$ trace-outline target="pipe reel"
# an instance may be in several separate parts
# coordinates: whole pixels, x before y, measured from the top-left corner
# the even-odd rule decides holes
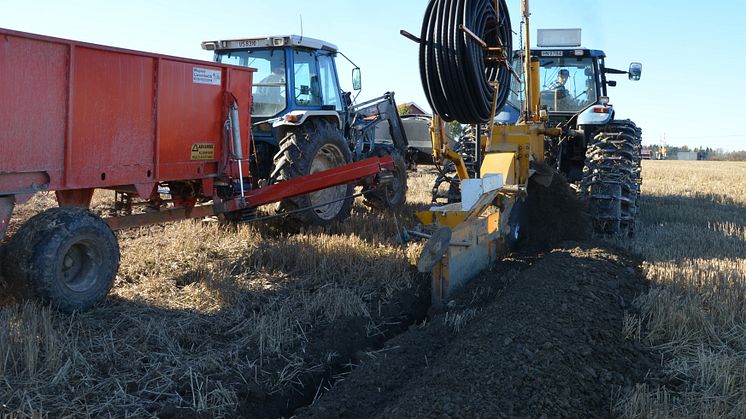
[[[506,103],[510,90],[510,77],[513,72],[509,63],[512,53],[512,32],[509,14],[505,0],[431,0],[426,10],[419,39],[420,73],[425,94],[433,111],[446,121],[457,121],[464,124],[474,124],[487,123]]]

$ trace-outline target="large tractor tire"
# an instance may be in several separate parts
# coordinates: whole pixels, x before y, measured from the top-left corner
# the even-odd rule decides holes
[[[580,191],[585,202],[596,233],[611,235],[632,235],[638,211],[641,177],[641,130],[630,120],[616,120],[611,122],[600,131],[588,146]]]
[[[108,225],[98,216],[85,209],[77,208],[52,208],[29,219],[16,233],[9,242],[6,257],[5,271],[10,281],[18,281],[27,286],[35,296],[65,312],[82,311],[90,308],[104,299],[112,286],[118,269],[120,254],[116,237]]]
[[[271,177],[277,182],[311,174],[347,164],[352,162],[352,155],[343,134],[335,125],[324,120],[314,120],[288,133],[280,142],[280,149],[274,160],[275,167]],[[325,226],[344,219],[349,216],[353,200],[353,184],[332,187],[283,201],[277,207],[278,213],[289,213],[288,218],[295,223],[292,227],[315,226]]]
[[[370,207],[378,210],[395,209],[400,207],[406,202],[407,184],[407,165],[405,157],[396,148],[387,146],[380,146],[373,149],[368,157],[379,157],[392,156],[394,162],[393,179],[388,183],[368,192],[364,192],[364,203]]]

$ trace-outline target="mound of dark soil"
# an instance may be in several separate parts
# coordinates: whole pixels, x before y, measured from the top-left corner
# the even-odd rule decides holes
[[[528,184],[528,195],[524,203],[525,211],[523,215],[521,249],[531,252],[541,251],[549,249],[563,241],[588,239],[591,234],[591,222],[585,213],[583,205],[577,198],[575,191],[570,187],[564,175],[544,164],[535,164],[537,175],[530,177]],[[547,182],[551,177],[551,183]]]
[[[647,288],[633,262],[606,249],[589,245],[569,245],[553,251],[526,269],[514,262],[476,280],[449,306],[448,312],[391,340],[383,350],[370,354],[360,366],[313,405],[296,412],[297,417],[418,418],[541,417],[611,417],[615,394],[641,381],[648,372],[656,374],[657,364],[654,357],[623,336],[622,328],[625,311],[632,311],[632,300]]]

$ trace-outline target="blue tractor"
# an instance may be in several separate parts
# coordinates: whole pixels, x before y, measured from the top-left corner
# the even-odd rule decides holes
[[[578,192],[579,197],[585,202],[596,232],[616,235],[633,234],[641,180],[641,130],[630,120],[615,119],[615,111],[609,100],[607,87],[614,87],[618,83],[607,76],[627,74],[630,80],[639,80],[642,67],[641,63],[632,63],[627,71],[606,67],[604,51],[580,48],[580,29],[539,30],[538,47],[531,50],[531,59],[539,62],[542,112],[547,112],[550,126],[562,127],[562,136],[546,138],[545,161],[562,173]],[[514,78],[507,104],[496,117],[496,123],[513,124],[519,121],[523,86]],[[514,55],[514,69],[522,74],[523,50]]]
[[[335,45],[324,41],[295,35],[202,42],[202,48],[214,52],[214,61],[255,68],[253,91],[252,128],[254,150],[251,157],[252,187],[256,188],[343,165],[368,157],[393,156],[397,169],[384,187],[373,189],[367,184],[362,185],[365,203],[376,209],[397,208],[406,201],[406,159],[408,144],[394,98],[394,93],[389,92],[379,98],[354,105],[350,92],[341,90],[335,59],[340,53]],[[330,188],[281,202],[276,210],[289,216],[299,226],[327,225],[349,216],[354,196],[354,184]],[[360,69],[353,64],[352,76],[353,90],[361,89]],[[243,217],[250,218],[254,214],[247,212]],[[381,129],[387,129],[387,135],[381,135]]]

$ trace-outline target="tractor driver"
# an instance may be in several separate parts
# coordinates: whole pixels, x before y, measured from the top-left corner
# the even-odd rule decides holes
[[[285,70],[284,61],[281,56],[280,59],[274,58],[270,61],[271,69],[271,74],[263,79],[261,83],[272,83],[283,82],[284,84],[285,78]]]
[[[557,78],[554,82],[550,84],[549,88],[556,92],[561,92],[557,95],[563,97],[569,94],[565,86],[566,83],[569,78],[569,70],[565,69],[560,69],[558,73]]]
[[[560,69],[558,73],[557,78],[548,88],[553,91],[554,95],[555,110],[561,111],[564,110],[571,110],[574,108],[570,94],[565,85],[569,78],[569,70],[565,69]]]

